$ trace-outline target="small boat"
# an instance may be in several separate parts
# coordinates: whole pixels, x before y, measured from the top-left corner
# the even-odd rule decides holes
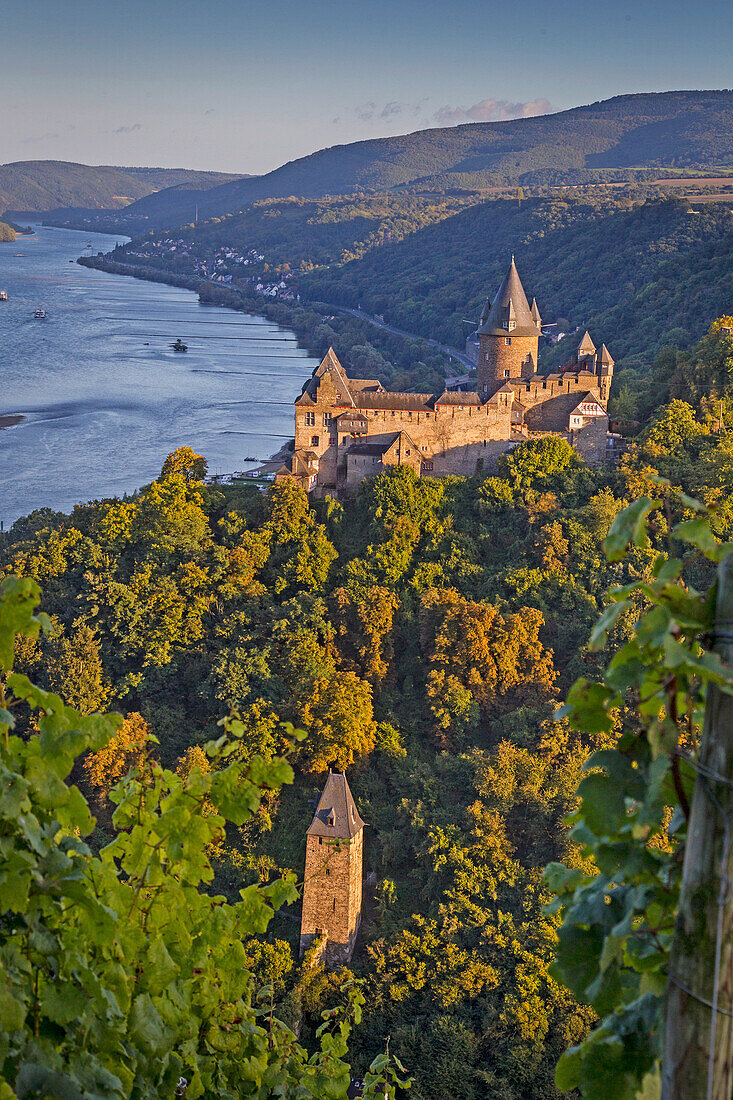
[[[4,290],[0,291],[0,301],[9,301],[8,296],[7,291]]]
[[[39,307],[34,313],[34,319],[45,319],[47,315],[45,309]]]
[[[176,338],[178,339],[172,344],[170,346],[174,351],[180,353],[187,352],[188,347],[180,338]]]
[[[85,248],[90,249],[93,247],[91,242],[87,242],[85,246]]]

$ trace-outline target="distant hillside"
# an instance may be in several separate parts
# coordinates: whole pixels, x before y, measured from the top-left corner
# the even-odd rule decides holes
[[[119,209],[162,188],[173,187],[195,187],[203,193],[209,188],[241,178],[230,174],[190,171],[185,169],[131,168],[108,166],[91,166],[61,161],[27,161],[0,165],[0,212],[42,212],[68,207],[104,209]]]
[[[192,220],[197,206],[199,217],[221,216],[239,210],[256,199],[296,196],[308,197],[411,187],[432,189],[477,189],[501,185],[625,178],[640,169],[675,169],[701,166],[733,167],[733,91],[683,91],[622,96],[551,115],[493,123],[477,123],[337,146],[301,158],[260,177],[239,180],[205,191],[190,190],[184,195],[170,190],[146,197],[126,210],[119,229],[128,224],[133,234],[147,228],[173,227]]]

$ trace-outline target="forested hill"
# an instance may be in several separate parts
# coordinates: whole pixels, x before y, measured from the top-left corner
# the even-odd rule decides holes
[[[510,253],[514,252],[528,295],[536,297],[545,321],[568,320],[572,328],[590,325],[594,338],[605,341],[625,367],[648,365],[664,344],[689,345],[699,338],[716,315],[728,312],[733,301],[733,215],[727,206],[710,204],[695,212],[682,199],[657,198],[646,201],[531,199],[522,202],[503,200],[473,206],[398,242],[389,243],[342,267],[312,273],[300,281],[301,298],[343,305],[381,314],[395,326],[458,347],[471,329],[462,319],[478,318],[487,294],[492,294],[502,278]]]
[[[224,185],[199,195],[169,192],[144,199],[126,213],[146,218],[149,228],[173,226],[192,220],[195,203],[202,217],[220,216],[238,210],[257,199],[295,195],[309,197],[365,190],[380,191],[407,186],[438,188],[478,188],[515,183],[556,183],[566,181],[568,173],[588,179],[634,169],[733,165],[733,91],[680,91],[622,96],[550,115],[493,123],[475,123],[332,147],[289,163],[264,176]]]
[[[41,212],[70,207],[105,209],[117,209],[161,189],[177,186],[195,187],[201,191],[239,178],[225,173],[192,171],[187,169],[133,168],[106,166],[93,166],[61,161],[25,161],[0,165],[0,211]]]
[[[588,469],[565,440],[550,436],[518,445],[491,476],[417,479],[405,466],[363,481],[356,499],[313,501],[290,479],[269,490],[202,485],[203,460],[186,447],[168,458],[158,479],[130,498],[81,504],[70,516],[39,510],[0,535],[0,572],[37,578],[54,632],[18,645],[14,669],[82,711],[121,710],[126,720],[111,744],[89,758],[73,777],[93,805],[98,827],[89,842],[95,851],[115,838],[110,789],[129,768],[140,766],[146,730],[155,734],[159,762],[185,776],[208,761],[202,747],[222,733],[218,720],[232,708],[240,719],[236,760],[249,765],[257,754],[269,759],[284,747],[280,720],[292,720],[308,732],[294,754],[295,781],[242,828],[230,828],[208,852],[216,873],[208,892],[239,902],[241,888],[292,871],[302,883],[305,834],[330,765],[345,770],[368,829],[364,870],[375,876],[351,969],[364,981],[365,1010],[351,1047],[356,1077],[384,1047],[384,1037],[415,1078],[409,1100],[561,1100],[552,1078],[559,1053],[585,1036],[594,1017],[548,974],[558,930],[541,877],[546,864],[560,859],[576,870],[589,865],[566,825],[589,751],[610,746],[609,733],[591,723],[578,733],[556,710],[578,675],[596,679],[601,656],[587,645],[608,589],[650,577],[668,534],[660,523],[624,562],[608,562],[600,546],[616,513],[641,493],[659,494],[659,475],[715,508],[715,532],[723,541],[733,537],[733,340],[730,316],[719,318],[696,349],[670,358],[665,375],[670,392],[690,396],[660,409],[616,467]],[[350,974],[298,963],[298,911],[275,917],[266,936],[245,941],[246,962],[273,997],[258,1004],[289,1025],[307,1046]],[[629,638],[636,614],[629,608],[608,631],[612,653]],[[690,554],[689,584],[700,592],[712,581],[713,569]],[[13,711],[16,736],[30,734],[34,717],[21,705]],[[225,786],[227,804],[246,805],[252,786]],[[601,950],[586,937],[577,952],[583,966]],[[673,494],[674,521],[688,505]]]

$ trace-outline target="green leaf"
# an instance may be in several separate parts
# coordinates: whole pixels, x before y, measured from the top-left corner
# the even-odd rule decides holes
[[[693,545],[699,549],[712,560],[718,562],[733,549],[733,543],[720,543],[713,534],[708,520],[703,517],[697,517],[692,519],[681,522],[674,527],[672,532],[675,538]]]
[[[150,995],[146,993],[141,993],[134,999],[129,1021],[129,1027],[130,1033],[146,1054],[156,1057],[160,1057],[164,1054],[168,1041],[167,1031]]]
[[[647,518],[650,512],[659,506],[659,501],[643,496],[624,509],[615,517],[608,534],[603,543],[603,547],[609,561],[621,561],[629,545],[642,546],[647,545],[646,524]]]
[[[602,649],[606,643],[608,634],[618,619],[629,607],[629,601],[625,600],[609,604],[603,612],[592,629],[589,642],[589,649],[596,651]]]

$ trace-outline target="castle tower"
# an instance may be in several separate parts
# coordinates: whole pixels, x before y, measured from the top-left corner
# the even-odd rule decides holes
[[[599,393],[602,401],[606,402],[609,398],[614,369],[614,361],[604,343],[596,356],[596,372],[599,382]]]
[[[529,379],[536,373],[538,361],[538,345],[541,321],[536,302],[530,307],[512,256],[510,267],[492,303],[488,299],[483,312],[478,332],[480,344],[478,371],[478,395],[485,400],[503,386],[508,379]]]
[[[324,958],[327,966],[335,967],[347,964],[352,956],[361,920],[362,885],[363,833],[364,824],[358,812],[345,775],[329,772],[314,818],[307,832],[300,943],[301,957],[317,937],[325,936]]]

